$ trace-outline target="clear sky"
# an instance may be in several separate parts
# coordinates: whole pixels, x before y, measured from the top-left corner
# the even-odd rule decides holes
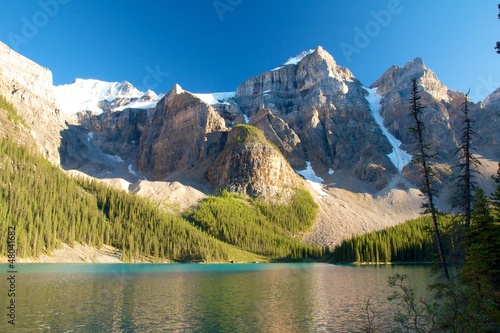
[[[141,0],[2,0],[0,15],[0,40],[27,57],[52,70],[55,85],[70,83],[76,78],[93,78],[108,81],[129,81],[142,90],[150,88],[159,93],[166,92],[176,83],[193,92],[234,91],[239,84],[248,78],[274,68],[302,51],[321,45],[333,55],[339,65],[348,67],[364,85],[369,86],[393,64],[401,66],[418,56],[435,72],[440,80],[452,89],[466,91],[470,88],[473,99],[480,100],[488,93],[500,86],[500,56],[494,52],[495,41],[500,40],[500,22],[497,18],[499,0],[364,0],[199,0],[165,1]]]

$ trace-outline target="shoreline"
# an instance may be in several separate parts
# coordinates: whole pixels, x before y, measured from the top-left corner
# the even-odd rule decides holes
[[[53,250],[48,254],[43,254],[36,258],[28,258],[16,257],[16,264],[29,263],[124,263],[121,259],[121,251],[118,249],[108,245],[103,245],[100,249],[86,245],[75,243],[74,247],[71,247],[63,242],[61,248]],[[0,264],[8,263],[8,257],[0,257]]]
[[[371,266],[390,265],[394,266],[401,265],[420,265],[427,266],[432,265],[432,262],[352,262],[334,263],[327,260],[321,261],[317,261],[310,259],[292,260],[294,259],[275,260],[240,262],[234,262],[230,261],[224,262],[207,262],[201,261],[199,262],[155,261],[153,257],[152,260],[144,259],[131,262],[125,262],[121,260],[121,250],[109,245],[104,245],[100,248],[75,243],[74,248],[63,242],[61,248],[53,250],[48,254],[43,254],[36,258],[26,258],[16,257],[16,264],[33,263],[41,264],[45,263],[58,264],[97,264],[101,263],[108,264],[149,264],[153,263],[158,264],[173,264],[177,263],[206,264],[247,264],[278,263],[282,264],[291,263],[324,263],[337,266]],[[0,264],[8,264],[8,258],[6,257],[0,257]]]

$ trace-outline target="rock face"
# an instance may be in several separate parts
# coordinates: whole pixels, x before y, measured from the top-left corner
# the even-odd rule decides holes
[[[500,160],[500,88],[499,88],[485,98],[484,103],[472,104],[470,108],[471,112],[471,117],[475,122],[474,127],[480,136],[473,141],[478,145],[478,152],[487,157],[495,161]],[[456,119],[455,123],[461,123],[462,117],[461,113],[462,109],[461,105],[452,110],[452,116]],[[461,96],[463,101],[463,94],[457,92]]]
[[[263,108],[262,107],[252,119],[251,124],[263,131],[266,138],[277,147],[291,164],[299,165],[306,159],[301,148],[301,140],[295,131],[281,118],[273,114],[271,110]]]
[[[411,79],[417,78],[421,92],[421,102],[424,107],[422,119],[428,130],[426,136],[429,141],[433,143],[433,148],[438,154],[441,161],[452,159],[457,148],[456,136],[451,127],[450,118],[448,107],[452,103],[453,96],[443,84],[439,81],[434,73],[426,67],[421,58],[416,58],[413,62],[409,62],[403,67],[394,66],[384,73],[381,78],[372,84],[383,97],[381,102],[382,106],[380,113],[384,120],[384,124],[395,137],[403,142],[412,155],[417,149],[415,136],[408,129],[414,125],[412,120],[409,116],[409,100],[411,96]]]
[[[65,119],[56,105],[54,104],[55,98],[52,81],[52,73],[46,68],[39,65],[14,51],[4,44],[0,42],[0,93],[10,102],[14,105],[25,122],[29,129],[31,135],[37,144],[41,153],[50,161],[55,164],[60,164],[59,146],[61,142],[59,133],[66,128]]]
[[[140,138],[148,119],[148,115],[145,110],[137,109],[126,109],[122,111],[113,112],[107,111],[97,115],[89,111],[77,113],[79,125],[69,125],[67,129],[61,132],[62,140],[60,149],[62,166],[67,169],[83,169],[92,176],[101,178],[109,171],[115,169],[117,163],[127,161],[131,162],[136,159]]]
[[[250,123],[263,130],[271,141],[276,144],[296,169],[303,169],[307,161],[310,161],[319,175],[326,176],[328,170],[350,170],[350,176],[366,182],[370,188],[380,189],[386,185],[391,175],[397,172],[387,156],[391,151],[390,145],[371,115],[366,98],[367,92],[348,69],[338,66],[330,54],[319,47],[302,58],[248,80],[239,86],[236,93],[237,102],[243,113],[250,117]],[[262,109],[267,110],[265,116]]]
[[[262,132],[253,126],[245,125],[238,125],[229,132],[227,141],[222,151],[208,168],[206,172],[206,177],[212,186],[216,188],[226,188],[233,192],[241,193],[254,197],[274,197],[289,188],[301,186],[301,180],[281,153],[269,143]]]
[[[93,141],[98,144],[101,149],[108,154],[121,156],[123,159],[134,158],[136,157],[141,135],[148,121],[148,115],[146,111],[139,109],[126,109],[122,111],[114,112],[107,111],[97,116],[95,116],[90,113],[79,113],[80,122],[83,126],[92,130]]]
[[[498,88],[487,96],[486,97],[483,102],[484,106],[490,108],[498,108],[500,105],[500,88]]]
[[[196,167],[208,158],[215,156],[220,152],[227,133],[224,120],[215,109],[192,94],[184,91],[177,84],[159,103],[151,115],[145,130],[141,137],[137,163],[137,167],[139,171],[153,175],[157,179],[162,179],[175,172],[191,169]]]
[[[427,142],[431,144],[432,151],[436,153],[435,170],[438,175],[438,181],[445,185],[449,185],[452,168],[456,163],[457,157],[458,141],[461,135],[464,103],[466,99],[466,95],[460,92],[452,91],[440,82],[435,74],[423,64],[422,59],[418,58],[402,67],[393,66],[382,75],[372,86],[377,88],[377,92],[383,96],[381,112],[386,127],[397,138],[402,141],[403,145],[409,153],[415,154],[417,149],[416,137],[407,129],[415,125],[409,116],[409,99],[411,95],[411,78],[416,78],[419,85],[421,100],[423,107],[423,121],[426,127],[425,135]],[[487,97],[484,104],[469,102],[467,104],[470,111],[470,116],[474,121],[474,128],[481,136],[474,140],[476,151],[485,157],[495,160],[500,159],[498,119],[495,115],[495,105],[500,105],[498,101],[498,92],[494,92]],[[420,181],[420,176],[416,168],[409,167],[403,173],[407,179],[418,185]]]
[[[6,45],[0,42],[0,75],[4,81],[12,86],[14,90],[23,88],[35,95],[43,98],[50,102],[54,102],[55,99],[53,87],[52,74],[50,70],[37,64],[29,59],[19,54],[11,49]]]

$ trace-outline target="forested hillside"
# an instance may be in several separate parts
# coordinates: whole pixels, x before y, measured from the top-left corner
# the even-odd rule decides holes
[[[340,262],[344,263],[359,262],[383,263],[392,262],[429,262],[434,260],[435,252],[435,246],[431,226],[432,222],[430,216],[424,216],[387,229],[357,236],[343,242],[333,249],[332,258],[333,262]],[[451,224],[452,216],[439,216],[440,227],[444,229],[448,228]]]
[[[16,143],[10,136],[0,139],[0,251],[1,256],[7,255],[8,226],[16,226],[16,249],[18,257],[36,257],[57,248],[63,243],[72,245],[76,242],[98,247],[107,244],[122,250],[122,260],[127,261],[147,260],[154,261],[206,261],[210,262],[251,261],[314,257],[320,257],[323,253],[321,248],[304,244],[292,233],[305,230],[311,226],[316,215],[317,207],[308,192],[297,189],[293,202],[288,205],[272,207],[262,202],[222,193],[220,197],[212,197],[201,203],[200,208],[185,215],[190,221],[180,216],[163,212],[154,202],[107,186],[97,181],[71,178],[23,145]],[[10,120],[20,123],[15,109],[2,98],[0,112],[6,111]],[[217,227],[214,226],[214,214],[225,214],[227,218],[215,215]]]
[[[264,203],[224,194],[220,197],[211,197],[201,204],[199,209],[188,214],[194,225],[179,216],[165,213],[150,201],[109,187],[98,182],[71,178],[43,159],[34,155],[26,148],[15,143],[7,138],[0,141],[0,215],[5,217],[0,227],[0,247],[2,255],[6,255],[7,226],[16,226],[17,252],[20,257],[35,257],[56,248],[63,242],[71,245],[77,242],[99,247],[105,243],[123,250],[122,259],[126,261],[139,260],[168,261],[250,261],[285,258],[321,257],[322,248],[306,245],[292,235],[292,231],[304,230],[312,225],[317,208],[307,192],[297,189],[297,198],[306,205],[293,208],[304,218],[299,220],[287,218],[295,212],[287,206],[279,207],[274,211]],[[278,217],[284,212],[289,212],[286,216]],[[216,227],[208,227],[214,223],[218,223]]]
[[[299,238],[290,238],[291,232],[303,231],[311,227],[314,220],[317,207],[308,192],[296,188],[295,199],[288,205],[275,206],[255,200],[251,201],[244,197],[223,191],[219,197],[212,197],[201,203],[197,210],[187,215],[191,221],[212,236],[228,243],[233,244],[245,250],[274,258],[282,258],[321,257],[322,253],[319,247],[304,245]]]

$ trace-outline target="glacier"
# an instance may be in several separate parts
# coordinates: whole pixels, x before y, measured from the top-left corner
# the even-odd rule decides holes
[[[159,100],[159,96],[149,91],[146,93],[140,91],[127,81],[120,82],[109,82],[92,79],[85,79],[77,78],[73,83],[64,85],[55,86],[54,89],[56,97],[56,103],[63,112],[73,114],[82,111],[91,111],[97,113],[103,113],[102,109],[98,107],[100,101],[107,100],[109,102],[117,98],[122,98],[139,99],[147,94]],[[128,107],[143,108],[148,108],[156,106],[157,100],[156,101],[142,102],[136,101],[112,110],[120,111]]]

